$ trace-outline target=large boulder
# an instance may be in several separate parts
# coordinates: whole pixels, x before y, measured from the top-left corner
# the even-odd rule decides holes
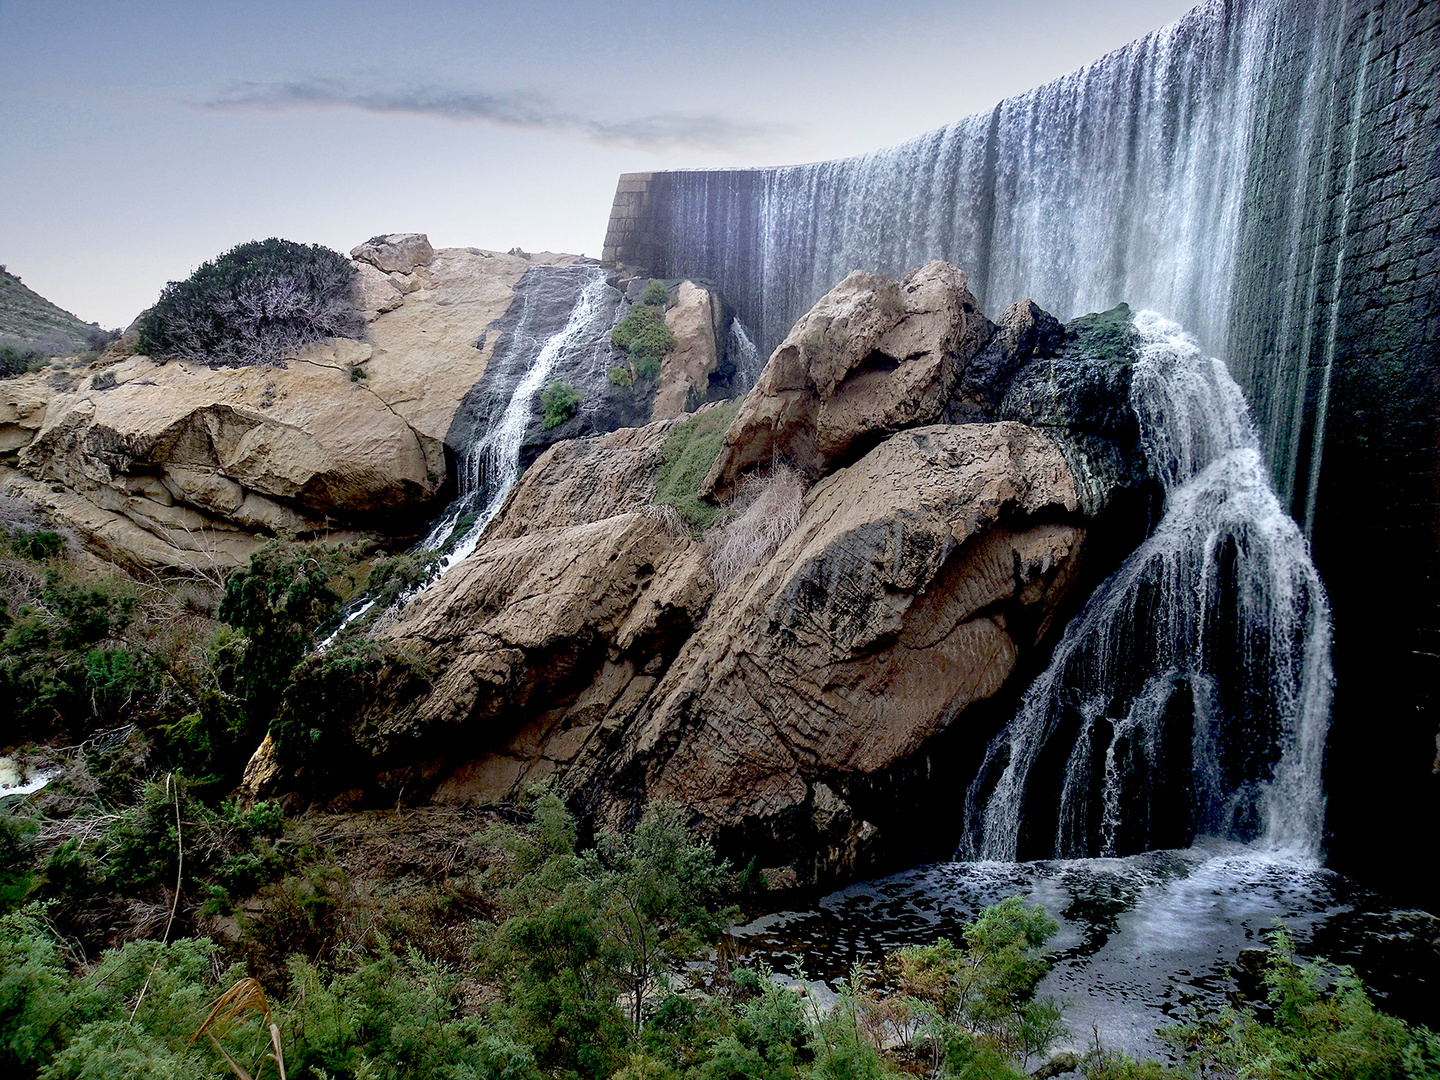
[[[873,865],[900,823],[853,801],[868,781],[904,765],[975,705],[999,693],[1023,656],[1042,639],[1073,575],[1084,536],[1074,481],[1057,447],[1046,437],[1018,424],[923,427],[900,432],[855,464],[822,480],[806,495],[801,523],[769,560],[722,595],[640,711],[608,717],[619,733],[607,752],[586,758],[566,781],[595,817],[615,823],[634,816],[641,798],[666,798],[692,809],[710,832],[730,836],[732,846],[794,866],[804,880],[825,879]]]
[[[353,249],[350,253],[352,259],[360,263],[366,263],[384,273],[411,274],[417,267],[429,265],[435,253],[426,235],[418,233],[400,233],[377,236]]]
[[[723,346],[722,306],[717,295],[689,280],[679,283],[674,304],[665,313],[665,323],[677,342],[663,360],[650,417],[652,421],[672,419],[694,409],[708,399],[711,375],[717,371]]]
[[[704,491],[721,498],[729,494],[743,473],[785,459],[811,475],[822,475],[838,463],[854,459],[884,436],[900,429],[942,419],[963,365],[989,341],[993,329],[969,291],[965,272],[937,260],[915,271],[898,283],[864,272],[852,273],[803,316],[772,356],[725,437],[725,445],[705,481]]]

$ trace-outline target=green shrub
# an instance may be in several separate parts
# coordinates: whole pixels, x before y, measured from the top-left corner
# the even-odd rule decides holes
[[[1258,1076],[1278,1080],[1376,1080],[1395,1077],[1432,1077],[1440,1075],[1440,1037],[1377,1010],[1353,969],[1317,962],[1301,964],[1294,957],[1293,942],[1282,928],[1272,934],[1272,951],[1265,975],[1271,1018],[1263,1021],[1252,1007],[1226,1008],[1217,1015],[1164,1033],[1188,1052],[1191,1066],[1204,1075]]]
[[[29,872],[31,843],[38,826],[34,822],[11,811],[8,807],[0,803],[0,915],[22,902],[33,887],[34,879]]]
[[[342,599],[331,583],[355,563],[355,552],[344,548],[307,547],[271,542],[252,555],[248,568],[230,575],[219,610],[219,618],[244,634],[219,665],[222,689],[233,692],[241,708],[240,727],[246,739],[259,739],[278,710],[292,669],[313,645],[315,632],[337,609]]]
[[[361,337],[363,323],[351,296],[355,271],[348,259],[329,248],[272,238],[243,244],[204,264],[185,281],[168,283],[156,304],[142,318],[138,326],[140,350],[158,358],[183,360],[212,366],[274,364],[310,342],[330,337]]]
[[[33,905],[27,909],[0,917],[0,1072],[8,1076],[30,1077],[53,1052],[59,1040],[57,1025],[65,1009],[66,973],[56,942],[41,920],[41,909]]]
[[[620,348],[626,349],[632,359],[644,356],[660,358],[667,354],[675,345],[675,338],[665,324],[663,313],[657,308],[638,303],[632,307],[625,317],[612,331],[612,343]]]
[[[92,377],[90,383],[90,389],[98,391],[106,391],[114,388],[118,385],[116,376],[113,371],[106,371]]]
[[[508,915],[484,940],[481,954],[488,970],[506,986],[502,1017],[535,1052],[541,1068],[553,1074],[571,1073],[594,1080],[616,1071],[653,1009],[644,992],[661,975],[704,953],[732,913],[715,910],[730,873],[708,844],[690,839],[675,809],[650,806],[633,833],[603,833],[592,850],[576,853],[576,824],[555,794],[541,790],[532,805],[529,829],[499,828],[490,841],[508,848],[501,905]]]
[[[725,433],[738,410],[739,402],[708,410],[681,422],[671,433],[662,449],[663,464],[655,479],[655,503],[674,507],[692,528],[705,529],[713,524],[719,511],[717,507],[698,498],[699,487],[719,454]]]
[[[1036,988],[1050,966],[1038,951],[1059,929],[1056,923],[1039,905],[1026,908],[1017,896],[983,909],[978,919],[965,928],[963,949],[945,938],[932,945],[899,950],[890,957],[901,992],[926,1005],[936,1019],[929,1036],[938,1041],[956,1076],[962,1075],[961,1066],[978,1076],[986,1075],[993,1059],[1027,1061],[1031,1055],[1044,1051],[1062,1032],[1060,1006],[1050,998],[1036,998]]]
[[[629,367],[618,365],[611,368],[608,374],[610,384],[625,388],[633,386],[634,376]]]
[[[578,409],[581,399],[579,394],[568,382],[558,381],[549,384],[540,394],[540,402],[543,412],[543,430],[550,430],[566,422],[574,416]]]
[[[52,531],[17,531],[9,534],[8,539],[11,549],[17,554],[28,559],[39,561],[55,557],[65,550],[66,544],[64,536]]]
[[[654,382],[659,379],[661,368],[660,360],[656,357],[648,355],[640,355],[634,359],[634,367],[637,378]]]
[[[46,350],[22,343],[6,343],[0,343],[0,378],[12,378],[17,376],[42,370],[47,366],[50,354]]]
[[[642,292],[640,299],[640,304],[663,309],[669,307],[671,303],[670,291],[663,281],[651,279],[647,284]]]

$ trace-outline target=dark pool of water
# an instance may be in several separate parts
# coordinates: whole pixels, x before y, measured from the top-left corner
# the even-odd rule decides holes
[[[1235,845],[1214,845],[1121,858],[1008,863],[944,863],[921,867],[831,893],[806,910],[769,912],[738,928],[740,950],[782,975],[834,990],[856,962],[875,961],[894,949],[947,937],[958,940],[963,927],[985,906],[1017,894],[1048,909],[1062,927],[1047,949],[1054,966],[1040,990],[1065,1002],[1070,1045],[1084,1050],[1096,1033],[1107,1046],[1155,1056],[1166,1051],[1155,1030],[1221,1005],[1236,987],[1230,971],[1241,949],[1263,946],[1278,920],[1288,926],[1301,955],[1354,965],[1385,1010],[1440,1028],[1440,956],[1436,947],[1440,921],[1427,913],[1399,907],[1350,880],[1303,860]]]

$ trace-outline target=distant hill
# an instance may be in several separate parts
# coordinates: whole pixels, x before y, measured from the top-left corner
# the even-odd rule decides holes
[[[98,325],[85,322],[47,300],[23,284],[20,278],[0,267],[0,344],[39,349],[52,355],[66,355],[84,352],[92,347],[100,332]]]

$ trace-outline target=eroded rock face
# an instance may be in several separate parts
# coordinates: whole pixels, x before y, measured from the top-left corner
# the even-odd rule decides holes
[[[947,855],[915,822],[944,803],[948,763],[983,750],[1026,671],[1034,671],[1081,574],[1081,553],[1106,548],[1091,511],[1109,498],[1099,474],[1077,483],[1066,439],[1120,440],[1125,361],[1080,356],[1093,336],[1065,329],[1030,303],[1012,306],[994,337],[954,268],[934,263],[899,283],[853,274],[798,325],[729,429],[711,484],[756,490],[771,459],[798,461],[815,479],[801,497],[789,472],[794,528],[781,540],[740,546],[755,563],[717,585],[705,540],[651,503],[675,420],[554,445],[521,477],[475,554],[416,598],[382,633],[413,647],[432,676],[419,698],[371,702],[351,732],[375,763],[374,791],[391,802],[400,787],[441,801],[486,802],[515,797],[536,780],[552,776],[592,823],[622,825],[651,798],[676,800],[730,853],[758,858],[770,880],[809,884],[871,872],[889,859]],[[971,410],[990,423],[919,423]],[[1024,411],[1033,424],[992,419],[1006,408]],[[1073,363],[1079,376],[1052,387],[1054,373]]]
[[[8,489],[46,507],[106,559],[141,568],[232,568],[272,536],[342,541],[366,535],[394,540],[421,531],[447,476],[444,441],[460,401],[484,372],[493,350],[476,343],[510,305],[517,281],[535,263],[573,263],[574,257],[542,254],[525,257],[472,249],[432,249],[423,234],[396,234],[355,249],[368,340],[317,342],[278,368],[213,369],[180,363],[160,364],[113,349],[93,368],[62,375],[52,372],[5,381],[0,410],[0,480]]]
[[[837,462],[853,458],[883,436],[899,429],[942,419],[962,366],[988,342],[993,330],[970,293],[964,272],[938,260],[918,269],[898,283],[868,273],[854,272],[827,294],[796,325],[774,353],[725,437],[725,444],[703,487],[706,492],[724,498],[744,472],[782,458],[813,475],[823,475]]]
[[[609,730],[605,725],[612,711],[627,712],[643,701],[665,664],[693,630],[713,594],[713,582],[700,545],[661,516],[631,511],[597,521],[490,541],[413,603],[385,632],[396,640],[423,644],[426,663],[437,672],[431,692],[413,708],[393,712],[382,705],[360,721],[358,741],[376,757],[440,754],[437,763],[420,771],[444,775],[434,795],[438,801],[497,801],[571,763]]]
[[[807,879],[852,871],[872,862],[886,831],[857,812],[843,794],[856,778],[874,775],[916,755],[928,740],[962,718],[966,708],[997,693],[1021,655],[1040,640],[1074,571],[1085,530],[1072,519],[1078,496],[1065,461],[1049,438],[1017,424],[922,427],[898,433],[857,463],[824,479],[807,494],[801,524],[767,563],[717,599],[701,630],[689,640],[639,714],[610,718],[624,727],[606,755],[587,759],[567,781],[599,818],[618,822],[635,813],[635,794],[674,800],[696,811],[711,831],[743,837],[745,848],[777,857],[788,847],[806,853],[799,870]]]

